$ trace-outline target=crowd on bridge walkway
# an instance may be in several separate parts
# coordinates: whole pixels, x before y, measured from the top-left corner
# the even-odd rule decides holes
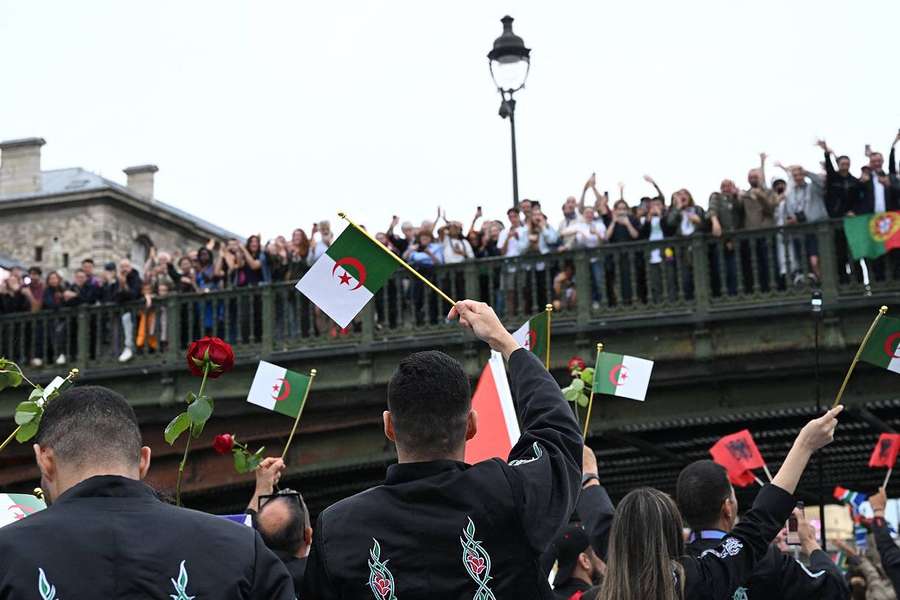
[[[313,525],[300,491],[279,488],[285,462],[274,457],[263,460],[256,471],[256,487],[247,507],[249,525],[169,504],[167,490],[155,490],[141,481],[153,468],[150,448],[143,444],[134,411],[119,393],[99,386],[74,386],[46,406],[33,448],[48,508],[0,529],[0,598],[85,599],[106,598],[370,600],[437,598],[490,600],[506,598],[634,600],[895,598],[900,581],[900,552],[884,518],[886,498],[883,489],[870,498],[875,517],[867,522],[875,547],[860,553],[845,540],[838,541],[851,557],[845,573],[820,548],[813,528],[796,505],[794,494],[812,455],[839,434],[840,405],[811,420],[799,431],[778,472],[758,492],[751,506],[739,506],[724,468],[708,460],[695,461],[680,472],[674,497],[647,486],[631,490],[615,506],[603,487],[604,475],[557,383],[537,357],[517,343],[488,304],[467,300],[456,303],[448,315],[505,358],[522,434],[507,457],[465,464],[465,443],[478,434],[478,416],[472,409],[469,381],[458,361],[439,351],[418,351],[400,360],[388,386],[383,433],[397,448],[397,463],[389,467],[383,484],[339,501],[321,512]],[[791,515],[797,518],[798,556],[786,548],[782,530]]]
[[[640,240],[651,242],[707,234],[720,243],[709,245],[710,288],[713,295],[735,295],[739,289],[765,292],[794,285],[817,285],[821,277],[817,236],[807,230],[795,235],[780,233],[753,240],[731,238],[736,233],[824,221],[828,219],[900,209],[900,185],[895,154],[899,133],[892,143],[885,172],[885,155],[866,147],[867,164],[853,175],[848,155],[837,155],[824,140],[819,142],[824,154],[820,172],[797,165],[774,164],[784,174],[766,179],[767,156],[761,153],[759,166],[748,171],[746,190],[726,178],[710,196],[706,210],[696,203],[690,191],[682,187],[668,197],[652,177],[644,176],[653,193],[629,204],[621,183],[615,200],[599,188],[593,173],[584,185],[580,197],[568,196],[557,214],[546,202],[526,199],[507,211],[506,219],[486,218],[479,206],[468,228],[439,207],[435,219],[416,224],[396,218],[374,236],[428,279],[445,285],[456,280],[436,280],[438,266],[493,257],[523,257],[602,247]],[[140,306],[122,313],[121,323],[101,335],[119,338],[113,346],[121,363],[131,360],[137,352],[155,353],[170,344],[165,309],[158,300],[172,294],[199,293],[299,280],[335,240],[329,220],[322,220],[308,231],[297,227],[288,239],[281,234],[264,243],[258,234],[245,240],[210,240],[204,247],[182,253],[151,248],[146,264],[134,265],[126,256],[98,267],[89,256],[70,274],[61,268],[45,273],[38,267],[0,273],[0,314],[59,310],[80,305],[113,304]],[[658,244],[617,261],[614,256],[590,260],[591,302],[593,309],[667,298],[691,301],[695,293],[690,252]],[[575,307],[577,300],[574,263],[567,261],[547,266],[546,277],[535,277],[538,301],[532,303],[527,267],[501,269],[490,282],[482,282],[482,298],[490,298],[498,312],[543,306],[551,300],[557,310]],[[235,302],[206,303],[196,309],[203,332],[231,340],[261,336],[259,301],[240,310]],[[77,326],[71,319],[63,318],[22,331],[26,357],[35,367],[51,360],[61,365],[72,359],[64,351]],[[862,263],[851,260],[845,238],[837,236],[835,249],[840,280],[883,280],[889,270],[892,278],[900,278],[900,259],[895,254]],[[387,293],[413,314],[417,323],[437,320],[437,306],[429,305],[421,282],[405,277],[400,288],[389,286]],[[285,326],[308,336],[339,336],[346,333],[302,297],[300,317],[284,314]],[[378,327],[396,320],[396,310],[377,298]],[[472,296],[455,289],[456,296]]]

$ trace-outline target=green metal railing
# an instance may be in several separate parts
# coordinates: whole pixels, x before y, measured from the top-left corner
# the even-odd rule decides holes
[[[861,265],[849,259],[840,220],[821,223],[738,232],[718,239],[707,235],[601,246],[596,249],[518,257],[514,259],[494,258],[438,267],[425,275],[454,299],[470,298],[489,302],[512,328],[551,303],[555,306],[554,323],[580,332],[593,328],[676,319],[704,320],[748,316],[754,311],[785,311],[810,302],[811,287],[820,288],[826,309],[874,302],[900,292],[900,260],[892,255]],[[449,306],[415,279],[400,269],[346,331],[340,331],[288,282],[199,294],[180,294],[157,299],[149,310],[140,302],[122,305],[98,305],[0,316],[0,355],[24,362],[37,358],[48,364],[63,354],[67,362],[83,369],[113,367],[125,345],[126,332],[135,341],[144,321],[144,344],[136,347],[132,364],[156,365],[181,362],[186,344],[203,335],[217,335],[232,343],[239,357],[267,357],[281,353],[324,348],[355,353],[361,344],[446,333],[452,328],[443,318]],[[812,255],[817,255],[821,281],[814,285],[804,280]]]

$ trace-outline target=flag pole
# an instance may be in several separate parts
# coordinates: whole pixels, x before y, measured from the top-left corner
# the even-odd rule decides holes
[[[344,219],[354,228],[365,236],[407,270],[413,275],[438,294],[442,298],[452,306],[457,303],[439,288],[413,268],[365,230],[354,222],[343,212],[338,212],[338,216]]]
[[[766,464],[764,462],[763,467],[764,471],[768,478],[770,482],[772,481],[772,477],[770,472]]]
[[[892,473],[893,467],[890,467],[887,472],[881,488],[886,490],[886,487],[890,478]]]
[[[754,474],[753,476],[756,483],[762,487],[764,487],[765,484],[764,483],[761,479]]]
[[[839,404],[853,370],[858,362],[863,351],[876,326],[880,319],[888,310],[887,306],[881,306],[876,316],[864,337],[851,364],[840,388],[832,408],[836,407]]]
[[[588,405],[584,425],[583,438],[587,437],[594,395],[594,386],[592,382]],[[597,343],[596,347],[598,355],[603,352],[604,347],[602,343]],[[594,377],[598,376],[597,375],[595,367]],[[596,360],[595,363],[596,366]]]
[[[546,304],[545,309],[547,316],[546,345],[545,367],[549,372],[550,364],[550,354],[551,332],[551,320],[553,309],[552,304]]]
[[[281,460],[284,461],[290,445],[296,431],[310,390],[313,384],[314,379],[317,373],[317,369],[310,369],[309,380],[304,393],[292,430],[286,443],[281,456]]]

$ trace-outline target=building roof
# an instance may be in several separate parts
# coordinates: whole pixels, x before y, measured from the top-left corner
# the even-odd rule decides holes
[[[34,192],[11,194],[0,194],[0,206],[6,202],[45,198],[50,196],[106,190],[112,190],[147,203],[147,200],[137,195],[131,190],[125,186],[79,167],[51,170],[41,172],[42,182],[40,191]],[[243,239],[243,236],[227,230],[172,205],[154,199],[150,205],[154,211],[160,210],[190,222],[200,228],[210,232],[216,237],[225,239],[232,238]]]
[[[9,269],[16,267],[25,268],[25,264],[18,260],[4,253],[0,252],[0,268]]]

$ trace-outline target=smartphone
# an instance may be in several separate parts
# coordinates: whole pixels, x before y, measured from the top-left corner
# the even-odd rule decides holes
[[[478,212],[481,212],[482,211],[482,207],[480,206],[478,206],[477,209]]]
[[[786,541],[788,545],[800,545],[800,541],[798,529],[798,521],[795,515],[793,514],[788,518],[787,525],[787,536]],[[802,501],[797,503],[796,507],[804,514],[804,505]]]

